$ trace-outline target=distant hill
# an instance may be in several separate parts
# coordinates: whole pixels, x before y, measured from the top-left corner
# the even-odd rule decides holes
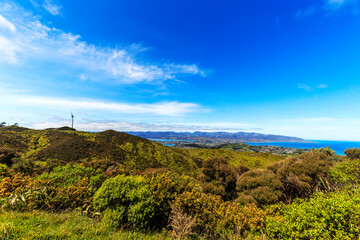
[[[232,142],[306,142],[304,139],[293,137],[278,135],[270,135],[250,132],[239,132],[235,133],[223,132],[203,132],[198,131],[194,132],[135,132],[127,132],[130,134],[149,139],[162,139],[185,140],[200,140],[209,141]]]

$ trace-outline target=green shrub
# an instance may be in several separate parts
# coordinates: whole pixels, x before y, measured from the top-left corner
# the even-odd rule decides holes
[[[120,175],[114,178],[107,179],[95,194],[93,203],[96,210],[101,211],[103,215],[104,222],[113,227],[127,226],[137,228],[148,228],[152,222],[155,210],[155,204],[154,197],[149,188],[144,178],[140,176],[128,176]]]
[[[61,187],[66,188],[72,185],[74,185],[80,181],[85,178],[90,178],[90,186],[96,189],[100,187],[102,183],[106,180],[106,175],[103,174],[100,169],[96,170],[92,168],[79,165],[75,165],[67,164],[67,165],[54,168],[52,173],[44,173],[37,177],[38,180],[52,180],[56,185]]]
[[[267,234],[270,239],[342,239],[358,239],[360,236],[359,227],[358,227],[360,219],[360,197],[358,192],[352,193],[345,192],[341,193],[318,193],[308,200],[304,200],[298,199],[290,205],[284,205],[280,215],[266,218],[266,230]]]
[[[9,166],[11,166],[13,163],[13,159],[19,156],[19,153],[18,153],[13,149],[10,147],[5,146],[1,146],[0,149],[0,162],[1,164],[5,164]]]
[[[195,230],[197,234],[204,234],[211,239],[218,238],[230,233],[234,233],[240,236],[246,235],[246,232],[259,233],[263,228],[265,213],[264,211],[252,204],[246,206],[242,206],[238,203],[227,201],[223,201],[221,197],[216,195],[208,194],[197,192],[185,192],[178,196],[174,202],[173,209],[196,219],[196,226]]]
[[[353,159],[360,159],[360,148],[353,148],[351,149],[349,148],[345,150],[344,153],[346,154],[348,158]]]
[[[314,148],[310,151],[315,152],[323,153],[330,156],[334,156],[335,152],[336,151],[334,151],[328,146],[329,147],[325,147],[314,149]]]
[[[0,180],[4,179],[3,178],[8,176],[9,174],[9,167],[8,169],[7,165],[3,164],[0,163]]]
[[[21,173],[23,173],[27,175],[30,175],[34,173],[35,164],[33,160],[22,160],[18,161],[12,165],[12,169],[16,172]]]
[[[330,176],[332,181],[337,185],[342,187],[347,186],[352,186],[354,187],[360,184],[360,159],[352,159],[354,160],[350,160],[343,162],[338,163],[335,167],[330,170]]]
[[[228,162],[224,157],[214,156],[216,157],[211,157],[205,160],[202,165],[202,174],[200,175],[200,179],[203,183],[203,191],[206,193],[210,193],[222,196],[224,200],[231,200],[237,197],[236,190],[236,185],[237,177],[250,169],[241,165],[237,167],[229,166]]]
[[[200,186],[195,182],[195,180],[187,176],[176,173],[169,171],[162,173],[153,173],[146,176],[149,186],[149,188],[153,194],[156,205],[156,212],[154,217],[154,221],[157,227],[166,227],[168,222],[169,215],[171,211],[171,205],[175,198],[179,195],[186,191],[200,190]]]
[[[279,177],[271,171],[266,169],[258,169],[247,172],[240,176],[237,182],[237,190],[240,192],[238,202],[242,203],[246,203],[247,201],[252,202],[255,200],[257,204],[263,205],[272,204],[278,202],[281,198],[283,194],[282,189],[283,189],[283,185]]]
[[[333,158],[330,151],[330,154],[327,148],[326,151],[321,151],[319,150],[307,152],[295,157],[290,157],[281,162],[275,163],[271,165],[267,166],[267,168],[275,173],[280,179],[283,184],[283,189],[286,200],[290,202],[296,198],[301,198],[310,196],[315,190],[322,188],[322,180],[328,178],[330,168],[334,163]]]

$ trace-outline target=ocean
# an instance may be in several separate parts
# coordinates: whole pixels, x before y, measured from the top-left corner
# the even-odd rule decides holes
[[[345,155],[344,150],[348,148],[360,148],[360,142],[346,141],[339,141],[317,140],[306,140],[310,142],[303,143],[299,142],[276,142],[256,143],[252,143],[246,142],[247,144],[257,146],[274,146],[287,147],[309,149],[315,148],[328,147],[328,146],[333,150],[334,150],[336,154],[343,155]]]
[[[256,143],[246,142],[247,144],[257,146],[273,146],[288,147],[304,149],[308,149],[325,147],[329,147],[333,150],[334,150],[336,154],[341,155],[345,155],[344,152],[347,148],[360,148],[360,142],[348,141],[339,141],[319,140],[305,140],[310,142],[308,142],[302,143],[304,142],[272,142]],[[174,142],[181,141],[181,140],[171,139],[150,139],[148,140],[163,142]],[[175,144],[171,144],[167,143],[166,146],[175,146]],[[194,142],[194,140],[182,140],[182,141]]]

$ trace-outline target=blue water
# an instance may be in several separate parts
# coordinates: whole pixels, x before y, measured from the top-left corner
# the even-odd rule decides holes
[[[149,139],[151,138],[147,139],[153,141],[165,142],[169,141],[170,142],[175,142],[182,141],[189,142],[193,142],[196,140],[184,140],[170,139]]]
[[[174,147],[176,145],[174,144],[164,144],[162,145]]]
[[[255,143],[248,143],[247,141],[247,144],[257,146],[271,146],[290,147],[295,148],[310,149],[315,148],[328,147],[328,146],[333,150],[334,150],[336,154],[343,155],[345,155],[344,150],[348,148],[360,148],[360,142],[344,141],[338,141],[318,140],[306,140],[308,141],[312,141],[307,143],[291,142],[277,142]]]

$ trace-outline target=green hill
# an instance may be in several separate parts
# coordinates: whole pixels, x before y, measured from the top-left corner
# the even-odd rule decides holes
[[[160,144],[145,139],[121,132],[111,131],[106,131],[98,133],[94,133],[75,131],[66,131],[53,129],[49,130],[30,130],[24,129],[20,131],[6,130],[0,130],[0,163],[6,163],[9,165],[24,161],[30,161],[37,165],[45,166],[51,163],[56,163],[59,165],[63,165],[67,163],[77,163],[95,160],[103,160],[112,161],[135,170],[144,170],[148,168],[169,168],[176,171],[189,173],[197,171],[198,167],[194,160],[184,151],[164,146]]]
[[[42,130],[34,130],[23,128],[0,128],[0,163],[6,163],[7,165],[18,164],[23,168],[33,164],[35,168],[41,168],[41,172],[44,168],[50,171],[53,167],[70,163],[81,163],[95,161],[103,161],[112,162],[131,170],[143,171],[147,169],[160,168],[168,168],[183,173],[193,175],[197,174],[203,160],[213,156],[222,156],[226,158],[232,166],[244,165],[250,168],[264,167],[268,164],[284,159],[282,157],[269,154],[240,152],[224,149],[179,149],[165,146],[161,144],[142,138],[125,133],[110,130],[98,133],[93,133],[69,130],[50,129]]]

